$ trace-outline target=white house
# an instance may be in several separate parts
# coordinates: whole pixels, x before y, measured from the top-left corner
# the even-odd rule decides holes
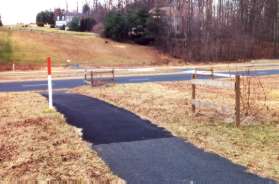
[[[67,23],[71,22],[74,17],[79,17],[82,15],[79,13],[65,12],[64,14],[64,12],[60,15],[56,16],[56,27],[62,29],[60,28],[64,28],[69,24]]]

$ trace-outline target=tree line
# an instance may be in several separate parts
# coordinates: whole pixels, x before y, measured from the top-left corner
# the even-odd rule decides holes
[[[162,25],[163,34],[160,34],[158,38],[158,46],[176,56],[196,60],[229,60],[253,58],[271,58],[278,57],[278,30],[279,26],[278,21],[279,16],[278,7],[278,0],[220,0],[216,1],[210,0],[178,0],[170,5],[171,12],[169,16]]]
[[[279,0],[144,0],[140,1],[134,0],[107,0],[104,6],[112,11],[118,10],[118,18],[114,21],[118,21],[114,28],[123,24],[124,21],[120,21],[121,17],[120,15],[124,16],[133,4],[142,3],[149,13],[153,9],[152,15],[154,31],[155,46],[177,57],[189,60],[230,60],[260,58],[273,58],[278,57],[279,27]]]
[[[91,12],[90,7],[87,3],[85,5],[84,3],[82,10],[82,14],[77,13],[79,12],[73,12],[77,15],[75,16],[70,15],[72,18],[70,22],[66,22],[68,23],[58,28],[65,30],[66,27],[68,27],[70,31],[80,31],[82,32],[91,31],[96,22],[94,18],[90,13]],[[48,10],[39,12],[36,17],[36,22],[37,26],[42,27],[46,25],[50,25],[51,28],[57,27],[56,26],[57,17],[62,18],[62,17],[66,18],[67,14],[71,13],[72,14],[74,13],[72,12],[68,12],[59,8],[55,9],[53,10],[55,11]]]
[[[87,11],[87,15],[94,18],[95,24],[103,23],[103,35],[109,38],[119,41],[124,41],[131,40],[141,44],[152,44],[156,47],[177,57],[187,60],[201,60],[205,61],[216,60],[230,60],[260,58],[276,58],[279,54],[278,48],[279,38],[279,0],[101,0],[93,0],[91,4],[83,7],[83,13]],[[71,22],[72,27],[79,27],[81,23],[80,19],[75,19]]]
[[[39,27],[43,27],[45,24],[49,24],[51,27],[55,27],[55,21],[56,19],[53,11],[51,11],[45,10],[47,11],[42,11],[37,14],[36,19],[36,23]]]

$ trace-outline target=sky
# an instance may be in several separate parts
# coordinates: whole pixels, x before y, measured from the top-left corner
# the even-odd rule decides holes
[[[41,11],[43,10],[47,10],[57,8],[61,8],[66,9],[66,0],[0,0],[0,14],[2,18],[2,22],[7,25],[9,25],[19,23],[34,23],[36,18],[36,14]],[[67,1],[69,5],[69,10],[76,10],[77,6],[77,0],[67,0]],[[86,0],[78,0],[79,4],[79,9],[81,9],[82,5],[85,1]]]
[[[36,16],[38,12],[45,10],[51,10],[49,9],[59,8],[66,9],[66,2],[67,2],[69,6],[69,10],[76,10],[77,8],[77,1],[79,5],[79,10],[81,10],[82,5],[87,2],[91,5],[92,0],[0,0],[0,14],[2,17],[2,22],[6,25],[10,25],[20,23],[35,23]],[[213,1],[217,2],[217,0]]]

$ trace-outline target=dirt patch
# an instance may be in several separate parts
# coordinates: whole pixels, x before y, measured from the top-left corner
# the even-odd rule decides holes
[[[118,177],[114,176],[110,170],[92,149],[90,145],[82,141],[80,130],[69,125],[65,121],[62,115],[52,110],[48,110],[46,99],[39,95],[34,93],[7,93],[5,94],[0,94],[0,156],[0,180],[4,183],[22,182],[26,181],[43,182],[51,182],[74,181],[84,183],[124,183]]]

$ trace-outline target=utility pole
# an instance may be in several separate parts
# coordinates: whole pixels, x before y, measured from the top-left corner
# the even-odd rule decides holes
[[[66,6],[66,13],[68,13],[69,8],[68,10],[69,6],[68,8],[68,2],[69,1],[65,0]]]
[[[79,11],[79,5],[77,0],[77,14]]]

